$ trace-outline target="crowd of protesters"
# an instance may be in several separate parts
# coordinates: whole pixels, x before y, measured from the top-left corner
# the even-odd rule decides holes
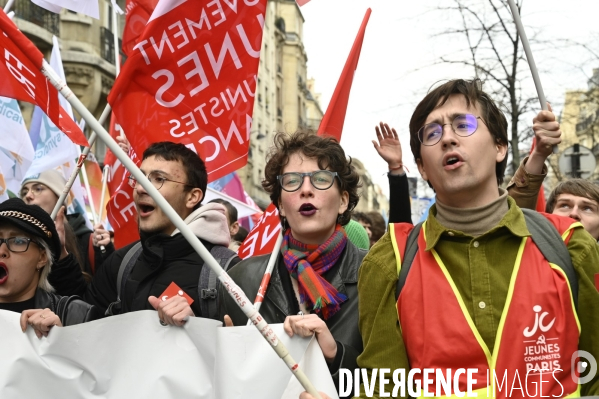
[[[501,188],[507,161],[507,119],[477,81],[453,80],[433,88],[417,106],[410,122],[410,146],[421,176],[435,190],[436,200],[425,222],[413,227],[408,186],[400,141],[396,130],[381,122],[375,129],[374,148],[387,164],[390,194],[388,221],[378,212],[355,212],[360,196],[360,179],[350,159],[336,140],[304,131],[276,135],[265,169],[263,187],[279,211],[283,239],[260,312],[268,323],[283,323],[287,335],[315,336],[337,387],[340,369],[345,369],[478,368],[481,377],[490,369],[528,371],[521,355],[522,332],[533,323],[537,306],[550,311],[555,342],[563,359],[569,359],[576,350],[584,350],[599,359],[599,293],[594,280],[599,273],[599,187],[581,178],[562,182],[552,191],[544,214],[521,210],[534,209],[541,184],[547,172],[543,164],[560,140],[560,127],[552,111],[541,111],[533,121],[537,146],[522,163],[505,190]],[[19,198],[0,203],[0,309],[20,312],[22,329],[33,328],[38,337],[47,336],[51,329],[138,310],[156,309],[160,323],[181,327],[191,316],[222,320],[226,326],[247,324],[246,316],[220,286],[211,286],[211,271],[165,213],[134,178],[130,177],[138,218],[140,241],[115,250],[105,226],[84,227],[81,215],[67,215],[62,208],[54,222],[50,216],[67,181],[54,170],[24,180]],[[202,158],[182,144],[163,142],[146,148],[140,169],[250,299],[258,293],[270,254],[241,260],[235,252],[247,234],[238,223],[236,208],[222,199],[203,204],[208,175]],[[571,382],[569,365],[563,360],[548,394],[564,389],[563,395],[599,395],[599,376],[581,386]],[[173,296],[164,301],[158,298],[173,281],[194,301],[190,306],[184,296]],[[374,396],[391,381],[374,376]],[[485,377],[474,387],[479,393],[487,388]]]

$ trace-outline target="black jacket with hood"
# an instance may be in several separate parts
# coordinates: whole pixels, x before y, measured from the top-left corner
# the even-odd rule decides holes
[[[135,263],[127,280],[124,291],[121,295],[122,305],[121,313],[140,310],[153,310],[148,300],[149,296],[160,296],[173,281],[194,300],[191,307],[196,316],[202,316],[198,291],[199,276],[204,262],[177,229],[170,235],[158,234],[145,238],[142,233],[142,252]],[[97,270],[90,284],[86,286],[80,271],[70,263],[68,267],[53,269],[54,277],[51,281],[58,293],[65,295],[79,295],[87,302],[96,306],[104,313],[109,305],[117,300],[117,279],[119,268],[126,253],[136,243],[133,243],[114,252]],[[229,246],[230,235],[223,205],[210,203],[200,207],[184,220],[209,251],[215,245]]]

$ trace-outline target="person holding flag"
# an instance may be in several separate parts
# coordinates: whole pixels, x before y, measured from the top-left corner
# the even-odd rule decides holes
[[[366,251],[360,250],[349,241],[342,226],[349,223],[351,212],[358,202],[359,176],[337,140],[301,131],[290,136],[280,133],[275,136],[275,146],[266,166],[263,187],[270,195],[272,202],[278,208],[284,237],[268,287],[260,286],[270,255],[255,256],[245,259],[230,270],[229,275],[251,299],[263,289],[264,300],[259,311],[268,323],[284,323],[285,331],[291,336],[309,337],[315,334],[337,385],[339,368],[356,369],[356,359],[363,349],[358,327],[357,272]],[[227,324],[245,325],[248,319],[229,296],[220,291],[221,312]]]
[[[552,147],[561,143],[561,132],[555,116],[550,110],[541,111],[533,121],[533,129],[535,133],[535,144],[529,157],[524,158],[519,167],[507,186],[508,193],[521,208],[537,209],[538,199],[541,193],[543,180],[547,174],[547,168],[544,161],[553,153]],[[584,227],[595,239],[599,241],[599,185],[584,179],[571,179],[558,184],[551,193],[545,207],[539,211],[569,217],[580,222]],[[554,129],[545,129],[546,124],[554,124]]]
[[[358,361],[374,391],[369,397],[386,397],[394,385],[375,373],[377,369],[406,370],[448,370],[448,380],[454,381],[448,392],[436,379],[430,385],[420,376],[417,381],[428,385],[427,393],[462,396],[466,390],[483,397],[493,388],[493,397],[510,397],[509,388],[518,376],[545,371],[554,377],[543,385],[543,396],[573,397],[599,394],[599,375],[582,382],[572,359],[584,351],[598,358],[599,293],[593,280],[599,271],[599,247],[581,224],[569,218],[521,210],[499,185],[504,177],[508,147],[507,120],[478,80],[457,79],[446,82],[431,90],[417,106],[410,121],[411,149],[421,174],[436,190],[436,201],[425,222],[416,226],[405,223],[391,224],[388,231],[366,256],[359,272],[360,328],[365,348]],[[542,365],[526,353],[542,350],[546,339],[556,348],[552,361]],[[556,131],[560,126],[540,112],[536,121],[543,130]],[[522,378],[521,391],[534,392],[538,378]],[[456,370],[476,369],[469,379]],[[501,386],[500,377],[506,375],[510,382]],[[534,322],[546,320],[540,329]]]

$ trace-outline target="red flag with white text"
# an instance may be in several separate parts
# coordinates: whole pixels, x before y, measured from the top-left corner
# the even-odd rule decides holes
[[[133,189],[128,183],[129,172],[109,149],[105,157],[105,165],[110,165],[110,171],[108,185],[108,189],[111,196],[107,206],[107,215],[110,223],[114,230],[114,244],[117,249],[121,248],[135,241],[139,240],[139,231],[137,221],[137,213],[133,198]],[[120,125],[117,123],[113,113],[111,120],[110,129],[110,135],[114,138],[120,135]],[[138,167],[141,163],[133,149],[130,148],[128,156],[135,162]]]
[[[56,126],[70,138],[73,143],[84,146],[89,145],[79,126],[71,119],[59,103],[58,92],[45,77],[41,71],[44,58],[42,54],[36,47],[24,34],[19,31],[14,22],[9,19],[5,12],[0,11],[0,54],[4,62],[0,62],[0,75],[2,79],[0,86],[0,96],[16,99],[37,105],[44,111]]]
[[[209,183],[244,166],[247,162],[253,108],[266,4],[266,0],[231,2],[206,2],[194,0],[160,0],[142,34],[135,49],[125,64],[110,93],[108,99],[134,150],[140,155],[151,143],[167,140],[182,143],[198,153],[206,164]]]
[[[272,252],[275,244],[277,236],[280,232],[281,226],[278,209],[271,203],[264,212],[254,227],[240,246],[238,250],[238,256],[243,259],[253,256],[264,255]]]

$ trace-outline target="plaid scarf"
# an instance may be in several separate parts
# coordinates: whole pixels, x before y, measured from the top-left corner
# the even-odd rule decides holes
[[[347,236],[343,228],[338,223],[334,232],[325,243],[319,245],[306,245],[293,238],[289,228],[285,233],[281,248],[284,259],[285,265],[291,276],[298,281],[299,294],[301,303],[305,303],[308,308],[312,306],[315,313],[322,312],[322,316],[326,320],[340,310],[340,304],[347,300],[347,296],[337,291],[322,275],[333,267],[339,258],[347,243]]]

